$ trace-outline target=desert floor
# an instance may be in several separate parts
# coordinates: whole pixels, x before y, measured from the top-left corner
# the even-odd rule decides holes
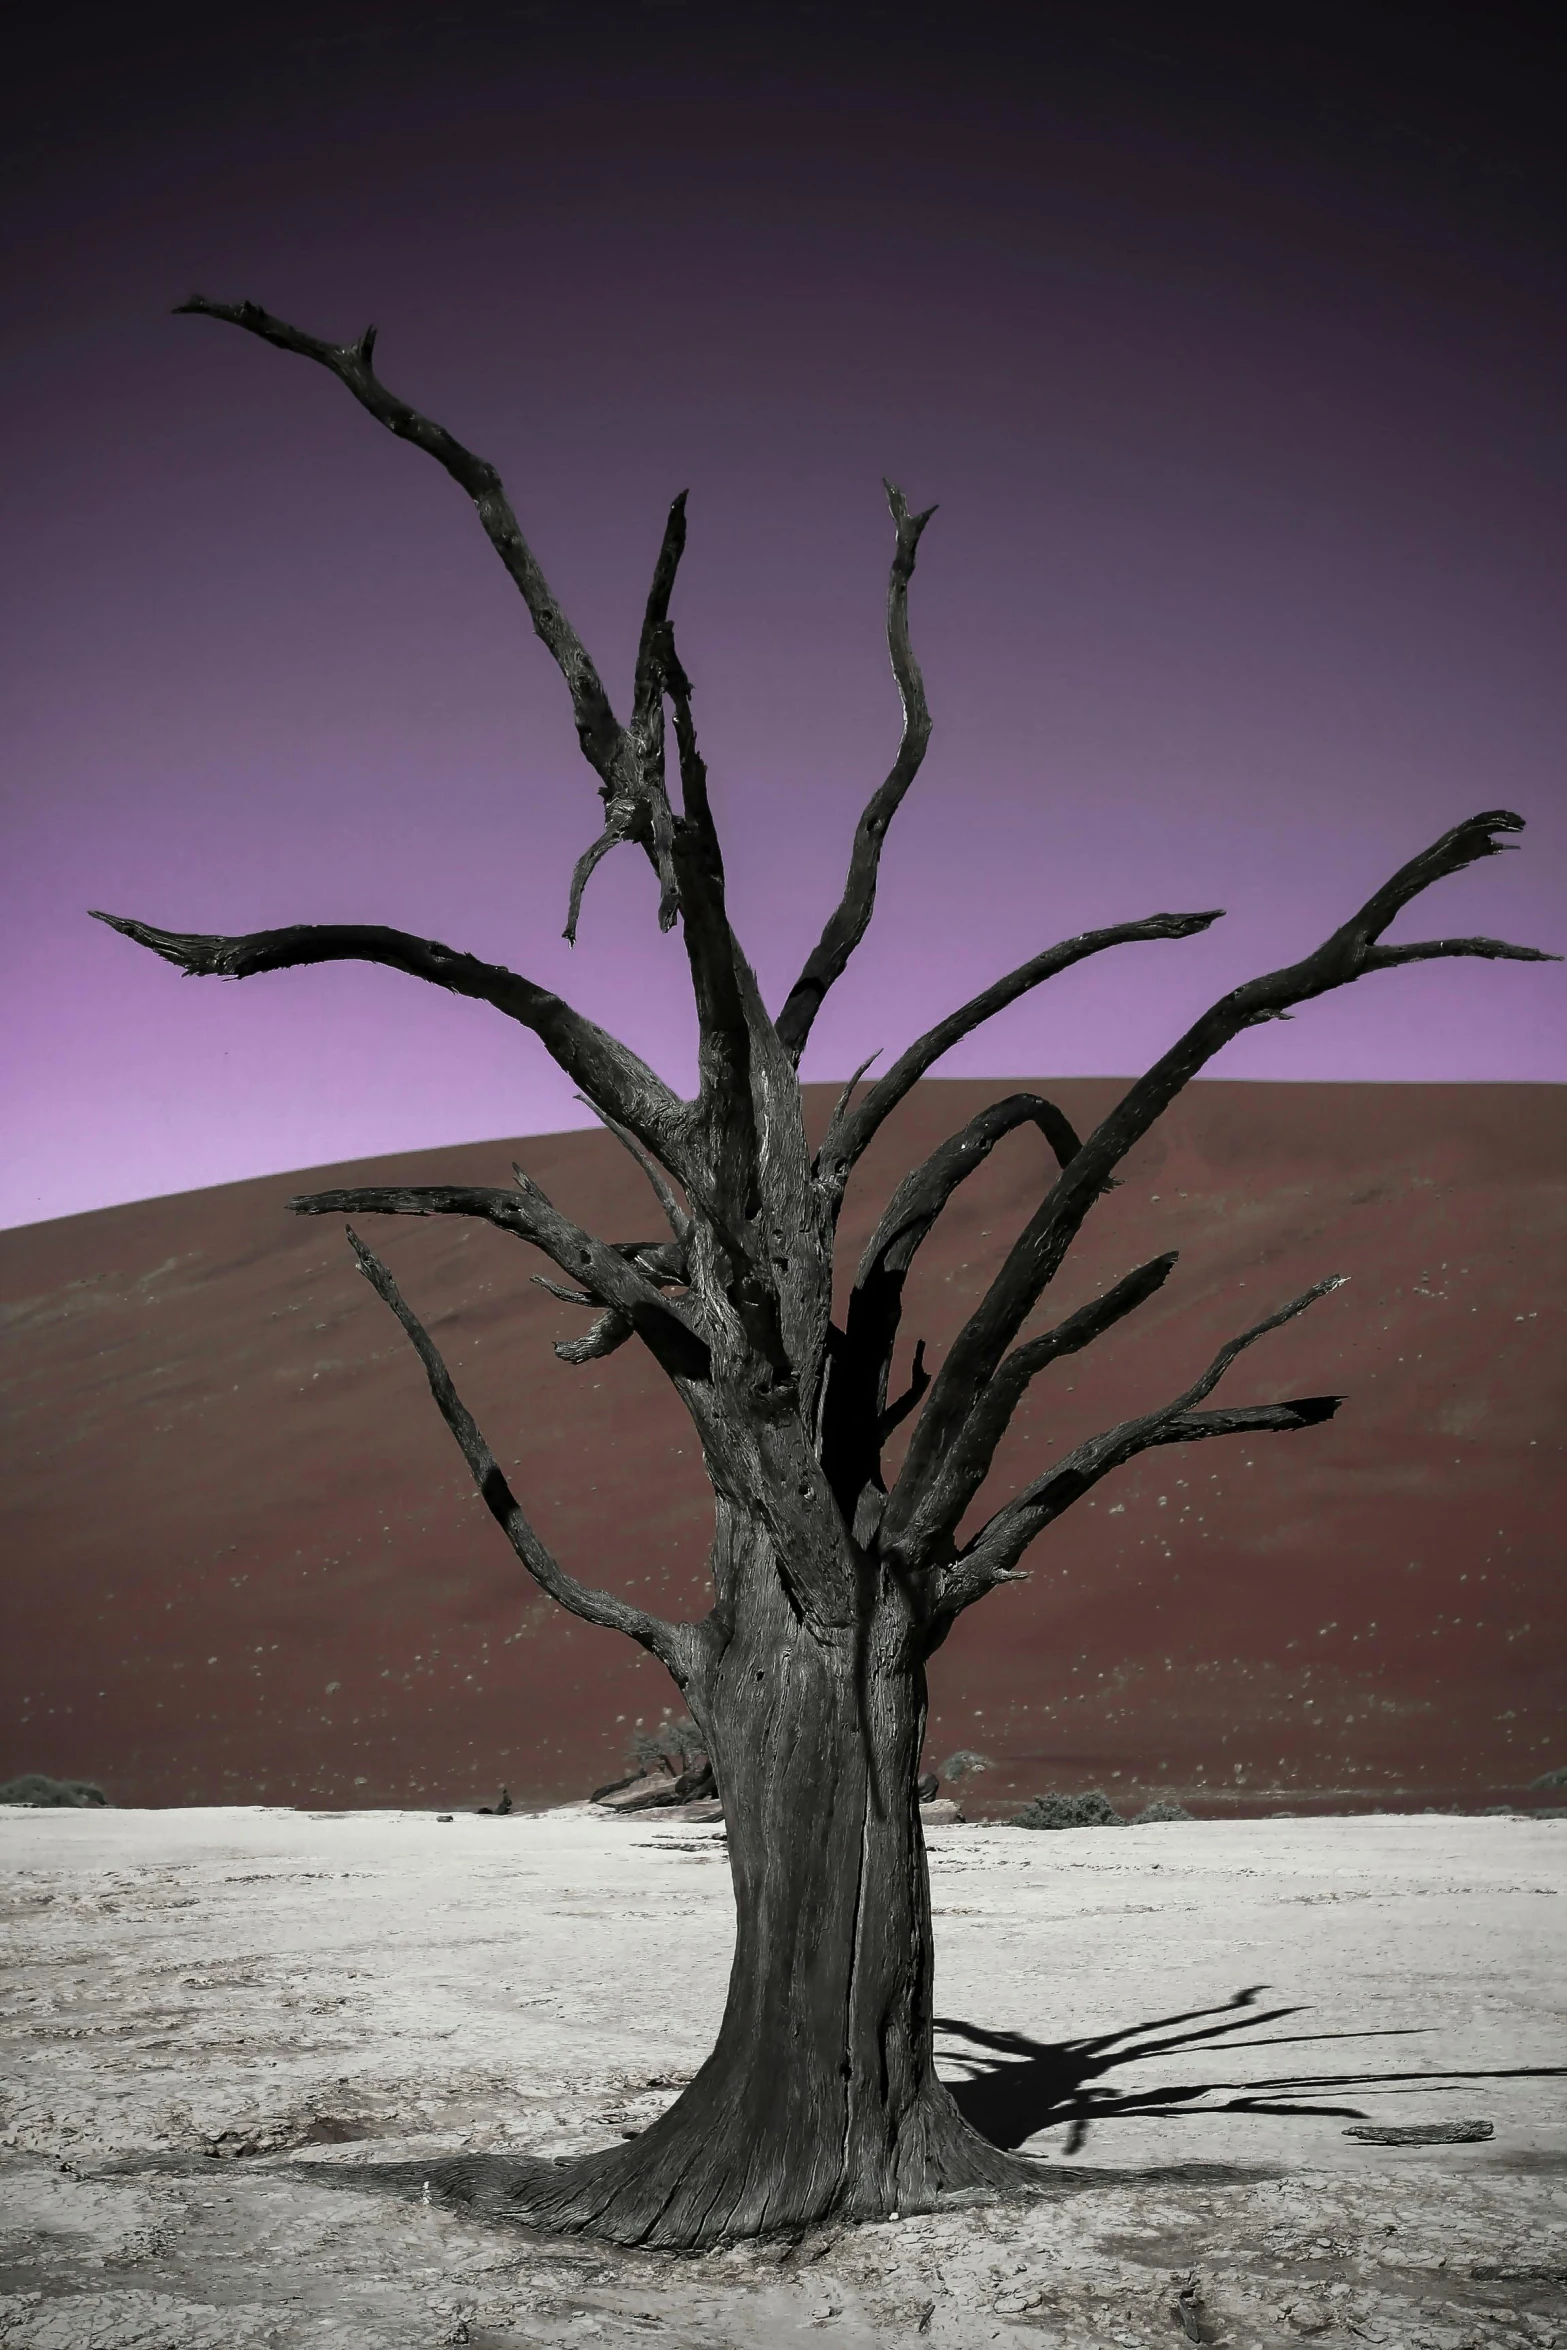
[[[488,2228],[385,2195],[319,2188],[276,2167],[298,2148],[319,2164],[479,2145],[566,2153],[643,2127],[704,2057],[721,2009],[730,1941],[730,1889],[720,1831],[598,1816],[582,1806],[506,1818],[240,1809],[0,1812],[8,1942],[0,2341],[9,2350],[209,2350],[652,2342],[758,2350],[818,2334],[840,2345],[1100,2344],[1385,2342],[1399,2347],[1567,2342],[1565,1821],[1381,1816],[1031,1833],[958,1824],[930,1834],[939,1988],[944,2067],[983,2126],[1044,2156],[1038,2198],[682,2258],[651,2257]],[[1396,2149],[1346,2137],[1358,2117],[1379,2124],[1492,2122],[1488,2141]]]

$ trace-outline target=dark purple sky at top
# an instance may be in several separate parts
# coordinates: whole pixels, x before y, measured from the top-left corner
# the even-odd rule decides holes
[[[1562,186],[1549,155],[1561,60],[1523,10],[1035,11],[1029,38],[977,12],[644,7],[325,9],[248,31],[166,11],[109,25],[57,10],[22,61],[5,173],[5,1152],[0,1224],[362,1155],[587,1122],[538,1044],[493,1014],[391,974],[348,967],[196,984],[85,917],[93,905],[175,928],[237,932],[293,921],[385,921],[507,963],[562,991],[688,1090],[694,1038],[678,938],[659,936],[647,863],[623,848],[597,873],[574,952],[560,940],[568,874],[600,813],[561,683],[464,497],[431,462],[383,434],[323,372],[170,306],[195,287],[341,338],[376,320],[383,379],[496,463],[545,571],[625,715],[635,632],[668,499],[690,487],[690,541],[674,610],[727,846],[733,911],[772,1001],[783,995],[839,889],[853,820],[895,749],[899,717],[882,634],[890,530],[879,477],[938,507],[911,595],[936,734],[886,850],[877,923],[817,1025],[804,1074],[836,1080],[1058,936],[1164,909],[1228,908],[1208,936],[1091,959],[973,1036],[938,1074],[1132,1074],[1224,988],[1312,948],[1400,863],[1465,814],[1503,805],[1530,820],[1522,851],[1441,886],[1390,934],[1482,933],[1566,948]],[[1207,1073],[1228,1079],[1567,1079],[1562,970],[1466,961],[1378,977],[1232,1044]]]

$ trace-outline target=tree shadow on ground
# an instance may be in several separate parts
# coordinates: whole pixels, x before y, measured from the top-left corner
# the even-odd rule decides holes
[[[1219,2043],[1218,2052],[1418,2035],[1434,2027],[1392,2027],[1366,2032],[1322,2032],[1239,2039],[1229,2035],[1307,2012],[1302,2006],[1256,2007],[1265,1985],[1243,1988],[1222,2006],[1154,2019],[1099,2036],[1050,2043],[952,2018],[935,2018],[936,2032],[969,2045],[939,2051],[945,2065],[966,2064],[969,2076],[947,2083],[969,2124],[997,2146],[1014,2151],[1044,2129],[1067,2126],[1066,2154],[1079,2153],[1094,2122],[1133,2117],[1172,2119],[1217,2112],[1367,2120],[1359,2104],[1325,2100],[1357,2091],[1369,2095],[1445,2090],[1458,2083],[1524,2078],[1567,2078],[1567,2067],[1519,2067],[1500,2070],[1289,2074],[1246,2081],[1205,2080],[1138,2090],[1107,2085],[1104,2077],[1117,2069]]]

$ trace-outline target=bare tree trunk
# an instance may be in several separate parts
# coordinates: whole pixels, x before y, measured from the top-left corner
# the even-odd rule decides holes
[[[342,959],[368,962],[468,996],[534,1033],[647,1175],[671,1238],[606,1242],[576,1224],[518,1167],[515,1191],[440,1185],[323,1192],[289,1202],[300,1213],[476,1216],[540,1251],[572,1285],[543,1285],[597,1317],[559,1356],[583,1364],[636,1339],[650,1350],[692,1416],[715,1487],[714,1608],[701,1622],[672,1622],[578,1581],[541,1541],[424,1327],[381,1260],[348,1229],[359,1266],[404,1327],[484,1501],[533,1580],[581,1620],[624,1633],[665,1664],[705,1733],[724,1802],[739,1919],[728,2004],[715,2053],[672,2109],[633,2143],[562,2165],[476,2154],[439,2165],[312,2166],[321,2184],[406,2186],[530,2222],[663,2246],[930,2207],[943,2192],[1018,2186],[1038,2174],[971,2131],[932,2070],[932,1930],[915,1784],[926,1713],[924,1665],[963,1610],[1015,1580],[1027,1548],[1102,1479],[1152,1446],[1306,1430],[1334,1417],[1337,1395],[1199,1409],[1240,1353],[1342,1284],[1323,1279],[1228,1342],[1182,1393],[1078,1444],[961,1539],[1013,1412],[1032,1381],[1138,1308],[1172,1273],[1174,1254],[1153,1259],[1047,1330],[1022,1333],[1114,1170],[1189,1080],[1232,1038],[1372,973],[1434,958],[1561,959],[1485,936],[1382,943],[1396,915],[1434,883],[1502,850],[1523,819],[1491,809],[1455,825],[1382,884],[1312,955],[1229,989],[1180,1035],[1084,1141],[1052,1103],[1023,1093],[991,1105],[900,1183],[859,1263],[841,1327],[831,1319],[837,1219],[852,1172],[886,1117],[941,1056],[1007,1005],[1100,951],[1203,933],[1217,912],[1155,913],[1044,947],[916,1038],[859,1097],[851,1077],[815,1155],[807,1149],[797,1070],[817,1013],[871,919],[885,830],[921,767],[932,725],[908,627],[908,588],[929,515],[884,484],[896,534],[887,592],[887,645],[904,719],[894,763],[860,815],[842,896],[774,1020],[726,912],[722,853],[669,608],[686,534],[684,492],[671,503],[648,595],[625,725],[533,556],[494,467],[388,389],[374,370],[375,330],[331,344],[259,308],[192,297],[181,310],[223,320],[328,370],[380,424],[435,460],[465,492],[564,681],[605,820],[572,876],[566,936],[575,936],[585,882],[613,845],[637,842],[658,874],[660,928],[681,927],[699,1026],[699,1094],[688,1103],[622,1043],[522,973],[379,924],[308,924],[243,935],[174,932],[105,912],[98,917],[185,972],[236,978]],[[1032,1122],[1060,1168],[936,1371],[917,1344],[904,1392],[889,1393],[909,1264],[953,1192],[1004,1136]],[[888,1437],[919,1411],[890,1490],[882,1465]],[[681,807],[670,801],[664,705],[673,712]]]
[[[707,1737],[725,1809],[737,1912],[736,1943],[725,2014],[712,2055],[669,2112],[629,2144],[555,2166],[477,2155],[430,2169],[431,2194],[543,2224],[636,2243],[691,2245],[842,2217],[860,2219],[931,2209],[944,2192],[1021,2183],[1036,2174],[973,2132],[933,2070],[933,1937],[916,1784],[927,1709],[921,1638],[896,1587],[869,1598],[862,1624],[823,1644],[789,1604],[763,1528],[730,1519],[720,1535],[721,1580],[735,1595],[734,1623],[701,1687],[686,1692]]]

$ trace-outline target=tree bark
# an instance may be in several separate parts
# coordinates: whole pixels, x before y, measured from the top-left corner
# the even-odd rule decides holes
[[[714,2051],[673,2107],[633,2142],[561,2164],[468,2155],[425,2169],[432,2197],[539,2225],[654,2246],[687,2246],[841,2220],[931,2210],[945,2193],[1024,2186],[1038,2174],[972,2131],[933,2069],[933,1934],[916,1784],[927,1709],[922,1634],[897,1586],[870,1593],[857,1623],[825,1641],[791,1608],[764,1529],[721,1512],[718,1577],[734,1608],[686,1697],[706,1737],[723,1799],[738,1920],[727,2004]]]

